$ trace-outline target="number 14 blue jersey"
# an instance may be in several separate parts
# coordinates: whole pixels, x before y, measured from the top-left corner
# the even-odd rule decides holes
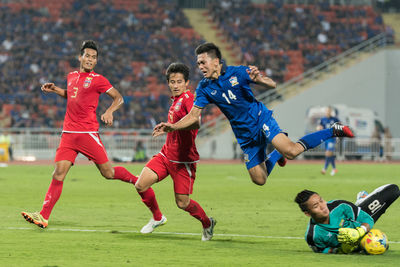
[[[250,143],[253,137],[257,135],[265,122],[269,120],[272,115],[272,111],[267,108],[263,103],[257,101],[249,85],[252,81],[247,72],[248,67],[244,66],[223,66],[221,74],[217,79],[211,79],[203,78],[199,83],[196,90],[196,97],[193,105],[202,109],[210,103],[215,103],[228,119],[239,144],[243,146]]]

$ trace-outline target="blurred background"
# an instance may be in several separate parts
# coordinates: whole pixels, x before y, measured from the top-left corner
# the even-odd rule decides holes
[[[46,0],[0,0],[0,162],[19,161],[52,160],[59,142],[66,105],[65,99],[51,94],[43,94],[39,87],[47,81],[66,89],[66,75],[79,67],[78,57],[80,44],[87,39],[94,39],[99,45],[99,60],[95,72],[105,75],[124,97],[124,106],[114,114],[114,126],[110,128],[101,127],[101,136],[110,158],[116,161],[144,161],[160,150],[166,137],[151,139],[151,130],[157,123],[167,120],[167,114],[171,101],[164,74],[167,66],[177,60],[191,67],[190,89],[194,90],[202,75],[196,68],[195,47],[206,41],[215,43],[221,47],[224,60],[231,65],[255,65],[279,84],[276,90],[266,92],[255,86],[253,90],[260,101],[273,111],[282,129],[294,140],[316,129],[318,120],[324,115],[327,107],[332,106],[336,116],[355,130],[357,138],[337,142],[337,158],[344,160],[365,160],[388,161],[400,160],[399,88],[400,80],[400,0],[224,0],[220,1],[208,0],[191,1],[179,0],[119,0],[87,1],[69,0],[58,1]],[[208,106],[202,116],[202,125],[197,141],[202,159],[241,159],[242,155],[227,121],[215,106]],[[303,154],[301,158],[315,159],[324,157],[323,146]],[[101,99],[97,113],[101,115],[112,101],[105,94]]]

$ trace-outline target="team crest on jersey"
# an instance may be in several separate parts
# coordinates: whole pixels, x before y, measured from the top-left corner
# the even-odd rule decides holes
[[[232,86],[233,87],[239,84],[238,81],[237,77],[235,76],[231,76],[229,80]]]
[[[88,88],[91,84],[93,77],[86,77],[86,78],[83,85],[84,88]]]
[[[182,103],[182,101],[178,102],[175,106],[175,111],[179,111],[181,107]]]

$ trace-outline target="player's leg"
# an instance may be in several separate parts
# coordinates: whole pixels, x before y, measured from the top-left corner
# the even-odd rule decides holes
[[[328,152],[326,149],[325,154],[325,161],[324,166],[321,171],[322,174],[325,174],[327,169],[328,169],[330,162],[330,157],[328,156]]]
[[[268,144],[278,136],[281,135],[287,136],[287,134],[282,132],[282,131],[277,123],[274,118],[271,117],[263,124],[261,129],[259,135],[255,137],[253,142],[247,145],[242,148],[244,152],[246,165],[251,178],[254,183],[258,185],[264,185],[268,177],[271,173],[277,161],[281,167],[285,166],[286,162],[286,158],[278,151],[275,148],[270,154],[266,155],[266,151]]]
[[[203,228],[202,241],[208,241],[212,239],[213,235],[214,228],[216,224],[216,220],[209,218],[200,204],[194,200],[189,197],[193,192],[193,186],[195,181],[196,171],[197,166],[196,163],[172,163],[167,167],[170,173],[174,183],[175,200],[178,207],[183,210],[189,213],[193,217],[200,221]]]
[[[327,162],[328,160],[328,165],[330,164],[332,165],[332,169],[330,175],[332,176],[336,174],[337,172],[335,161],[335,157],[334,153],[335,153],[336,140],[334,139],[328,139],[325,143],[326,152]],[[325,169],[326,171],[326,168]]]
[[[120,166],[112,167],[111,163],[108,158],[106,151],[102,142],[99,135],[94,133],[86,134],[78,134],[79,138],[79,144],[78,151],[80,152],[95,163],[101,174],[101,175],[107,179],[114,179],[123,181],[132,184],[136,183],[138,178],[132,174],[124,167]]]
[[[385,213],[386,209],[400,196],[400,191],[398,186],[394,184],[389,184],[380,187],[376,189],[370,194],[366,197],[360,202],[355,204],[358,206],[364,211],[368,213],[374,220],[375,222],[379,219],[381,215]]]
[[[282,168],[286,163],[286,159],[275,149],[268,155],[266,155],[264,146],[246,146],[243,150],[245,154],[246,167],[247,167],[250,176],[253,182],[258,185],[265,185],[267,178],[271,173],[277,161]],[[280,160],[284,163],[279,163]]]
[[[298,143],[302,145],[304,149],[304,151],[314,148],[321,144],[323,142],[333,137],[347,137],[351,138],[355,137],[351,129],[347,126],[343,125],[339,123],[335,123],[330,127],[332,128],[325,129],[308,134],[299,139],[297,142]],[[295,157],[299,154],[293,156],[295,156]]]
[[[272,143],[277,150],[287,159],[293,159],[303,152],[309,149],[315,148],[323,142],[333,137],[354,137],[353,133],[348,126],[344,126],[340,124],[336,123],[330,128],[318,131],[307,135],[298,140],[296,143],[292,142],[285,134],[281,133],[277,135],[272,139]]]
[[[135,185],[137,191],[141,197],[143,202],[149,209],[153,215],[149,222],[141,229],[141,233],[149,233],[153,232],[156,227],[163,225],[167,222],[167,218],[162,214],[159,208],[154,191],[151,187],[153,184],[163,179],[168,176],[167,168],[165,167],[165,163],[161,155],[159,154],[151,159],[146,165],[143,169],[140,175],[138,180]]]
[[[62,192],[63,186],[63,182],[78,153],[70,147],[68,147],[68,142],[69,137],[62,137],[61,141],[60,146],[57,150],[55,160],[56,162],[54,171],[52,175],[52,180],[45,197],[42,208],[41,212],[22,212],[22,215],[27,221],[35,224],[42,228],[48,227],[48,220],[53,208],[58,200]]]
[[[323,169],[321,171],[322,174],[325,174],[327,169],[328,169],[329,165],[332,164],[332,169],[334,165],[333,160],[332,142],[326,141],[325,144],[325,163]],[[333,172],[333,169],[332,170]]]

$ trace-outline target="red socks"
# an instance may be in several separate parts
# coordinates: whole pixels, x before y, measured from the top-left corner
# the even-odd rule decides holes
[[[158,221],[162,219],[162,214],[160,210],[156,199],[155,194],[152,188],[150,188],[144,192],[139,193],[140,192],[138,192],[142,199],[143,203],[149,208],[153,215],[154,220]],[[115,167],[114,168],[114,179],[117,179],[125,182],[134,184],[137,182],[138,178],[130,173],[126,168],[119,166]]]
[[[125,182],[134,184],[137,182],[138,178],[132,174],[125,168],[121,166],[117,166],[115,167],[114,168],[114,179],[117,179]]]
[[[48,220],[49,217],[54,206],[58,200],[61,194],[63,186],[63,181],[59,181],[55,179],[52,179],[52,181],[46,194],[42,209],[40,213],[44,218],[44,219]]]
[[[207,228],[210,227],[211,223],[208,217],[202,207],[195,201],[191,199],[189,204],[185,210],[186,211],[190,213],[190,215],[202,222],[203,228]]]
[[[155,194],[152,188],[149,188],[149,189],[143,192],[138,192],[142,199],[142,202],[149,208],[153,215],[154,220],[158,221],[162,219],[162,214],[160,210],[156,199]]]

